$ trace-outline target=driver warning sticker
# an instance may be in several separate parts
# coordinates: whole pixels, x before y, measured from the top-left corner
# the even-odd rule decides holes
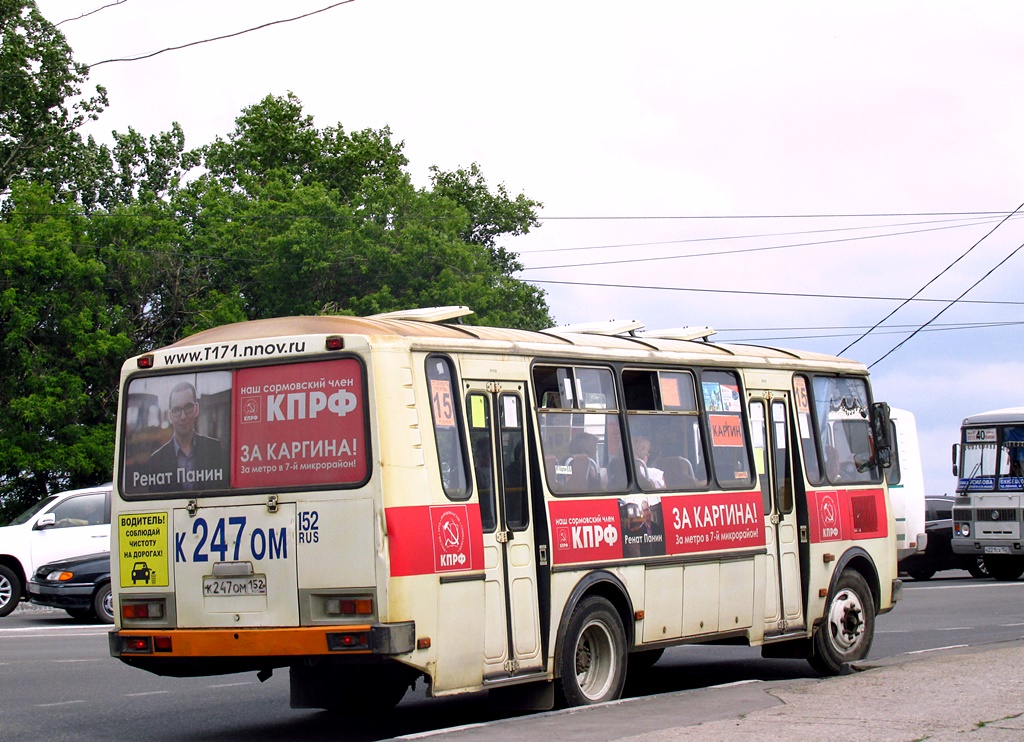
[[[168,586],[168,547],[169,541],[168,514],[164,512],[123,514],[117,517],[117,529],[121,587],[141,587]]]

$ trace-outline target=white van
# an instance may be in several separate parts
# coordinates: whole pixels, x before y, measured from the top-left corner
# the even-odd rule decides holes
[[[897,536],[898,561],[925,550],[927,544],[927,534],[925,526],[925,491],[915,416],[907,410],[890,408],[893,454],[891,467],[885,470],[895,521]]]
[[[109,551],[110,541],[110,501],[112,486],[108,484],[98,487],[64,492],[46,497],[13,520],[9,525],[0,528],[0,617],[8,615],[27,597],[26,585],[38,566],[60,559]]]

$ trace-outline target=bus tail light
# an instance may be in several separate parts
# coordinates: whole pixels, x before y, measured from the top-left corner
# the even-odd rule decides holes
[[[124,601],[121,606],[121,615],[123,619],[161,619],[165,617],[164,600],[158,600],[156,601]]]
[[[329,598],[325,600],[325,614],[329,616],[371,616],[373,613],[373,600],[370,598]]]
[[[327,634],[327,643],[329,651],[364,650],[370,649],[370,635],[368,631],[357,631],[353,632],[332,632]]]

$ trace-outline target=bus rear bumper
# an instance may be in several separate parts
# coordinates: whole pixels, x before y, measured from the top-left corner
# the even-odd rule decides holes
[[[401,623],[289,628],[113,630],[108,634],[110,654],[128,664],[162,675],[184,677],[270,669],[287,666],[304,659],[329,656],[351,656],[369,659],[389,657],[409,653],[415,648],[415,623],[410,621]]]

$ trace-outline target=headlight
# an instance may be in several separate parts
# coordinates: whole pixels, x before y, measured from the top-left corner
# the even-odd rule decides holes
[[[960,523],[956,525],[955,532],[957,536],[965,538],[970,538],[970,525],[967,523]]]
[[[45,579],[52,582],[71,580],[74,576],[74,572],[64,571],[54,571],[47,575]]]

